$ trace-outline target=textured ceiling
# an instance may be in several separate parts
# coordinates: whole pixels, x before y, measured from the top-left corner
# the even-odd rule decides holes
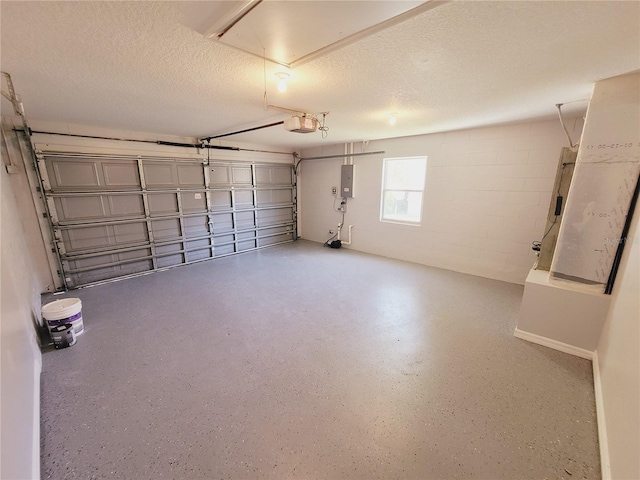
[[[266,59],[288,66],[298,66],[346,44],[405,20],[439,4],[422,0],[404,1],[349,1],[313,1],[261,1],[253,8],[239,19],[235,15],[233,23],[227,23],[228,27],[216,28],[218,38],[221,42]]]
[[[589,98],[594,81],[640,69],[640,2],[547,1],[475,2],[458,1],[444,4],[292,70],[288,93],[277,92],[273,74],[282,67],[266,63],[269,103],[310,112],[331,111],[327,118],[328,136],[324,141],[319,132],[305,135],[287,132],[279,126],[231,137],[226,140],[295,147],[411,135],[556,116],[555,104]],[[233,2],[18,2],[0,1],[1,25],[1,69],[10,73],[30,120],[47,120],[193,137],[209,136],[285,119],[288,115],[263,108],[263,60],[207,38],[201,35]],[[397,125],[388,126],[388,113],[398,113]],[[586,102],[576,102],[566,107],[585,108]],[[331,22],[331,18],[318,18],[317,22]]]

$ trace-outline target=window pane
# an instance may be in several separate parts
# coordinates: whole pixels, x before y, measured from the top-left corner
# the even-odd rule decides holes
[[[381,220],[393,221],[403,223],[419,224],[421,220],[421,213],[426,172],[427,157],[384,158],[383,169],[383,179],[381,205]]]
[[[420,222],[421,218],[422,196],[422,192],[411,192],[395,190],[394,191],[384,190],[383,207],[383,218],[387,220],[393,220],[409,222]]]
[[[385,180],[384,188],[392,190],[423,190],[424,184],[426,165],[426,158],[420,158],[392,159],[386,159]]]

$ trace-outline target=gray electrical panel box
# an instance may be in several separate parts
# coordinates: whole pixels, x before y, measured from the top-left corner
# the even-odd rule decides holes
[[[353,198],[354,165],[342,165],[341,174],[341,197]]]

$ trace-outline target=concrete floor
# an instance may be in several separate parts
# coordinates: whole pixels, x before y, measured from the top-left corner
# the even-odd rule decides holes
[[[286,478],[553,479],[600,478],[591,362],[513,338],[522,291],[520,286],[349,251],[324,248],[318,243],[299,242],[64,294],[82,298],[85,332],[72,348],[44,353],[42,383],[42,478],[203,479]]]

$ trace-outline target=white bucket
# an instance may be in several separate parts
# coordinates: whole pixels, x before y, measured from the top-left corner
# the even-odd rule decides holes
[[[66,298],[46,304],[42,308],[42,315],[46,322],[50,332],[53,327],[70,323],[73,328],[76,337],[84,332],[82,313],[82,303],[80,299],[76,298]]]

